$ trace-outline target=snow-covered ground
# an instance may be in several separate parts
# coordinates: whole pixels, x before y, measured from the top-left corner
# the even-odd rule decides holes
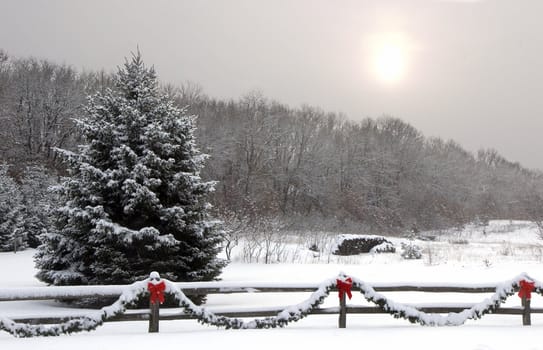
[[[488,315],[481,319],[456,327],[424,327],[385,315],[347,315],[347,329],[337,329],[337,316],[310,316],[285,328],[256,330],[226,330],[198,324],[195,320],[161,322],[159,334],[147,334],[147,322],[131,322],[107,323],[96,331],[58,337],[17,339],[5,332],[0,332],[0,349],[115,349],[145,349],[162,347],[240,349],[269,349],[282,348],[327,349],[340,347],[432,349],[510,349],[514,347],[529,349],[542,349],[543,315],[532,315],[532,326],[523,328],[520,316]],[[335,276],[341,271],[370,283],[375,282],[433,282],[464,283],[501,282],[512,278],[523,272],[543,282],[543,241],[539,238],[537,228],[529,223],[502,221],[492,223],[484,228],[475,226],[456,231],[437,233],[436,241],[414,241],[423,248],[423,260],[403,260],[398,254],[364,254],[354,257],[339,257],[328,254],[324,243],[320,255],[310,251],[302,243],[291,241],[286,249],[291,255],[290,263],[263,264],[243,263],[241,246],[234,253],[234,262],[225,269],[221,277],[226,282],[305,282],[318,283]],[[43,285],[34,278],[32,251],[0,254],[0,287],[30,287]],[[214,309],[259,306],[283,306],[300,302],[307,298],[307,294],[252,294],[209,295],[207,306]],[[46,314],[71,314],[74,310],[50,301],[0,302],[0,315],[9,317]],[[435,302],[481,302],[486,295],[410,293],[387,293],[395,301],[404,303]],[[349,305],[365,304],[360,294],[354,293]],[[337,305],[337,296],[333,294],[327,299],[325,306]],[[535,296],[531,305],[543,307],[543,298]],[[513,295],[507,305],[519,305],[519,298]],[[395,244],[401,239],[392,239]]]

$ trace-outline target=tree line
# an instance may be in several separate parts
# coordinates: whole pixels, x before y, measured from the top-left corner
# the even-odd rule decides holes
[[[411,125],[397,118],[386,116],[353,121],[338,113],[330,113],[311,106],[292,107],[269,99],[258,92],[251,92],[236,100],[222,100],[207,96],[197,83],[185,83],[180,85],[162,85],[161,90],[171,96],[177,106],[197,116],[196,141],[201,151],[210,155],[202,174],[203,179],[217,181],[211,201],[218,216],[258,227],[272,219],[292,228],[321,229],[382,233],[399,233],[411,230],[437,229],[497,218],[539,220],[543,215],[543,177],[541,172],[527,169],[504,158],[495,150],[481,150],[473,154],[454,141],[426,137]],[[23,223],[50,206],[55,197],[42,189],[57,182],[65,173],[65,166],[58,158],[56,148],[75,150],[83,142],[74,125],[74,118],[80,115],[87,96],[114,86],[112,73],[79,71],[70,66],[33,58],[15,58],[0,50],[0,153],[0,173],[2,205],[0,212],[0,235],[12,234],[16,215]],[[48,225],[46,221],[36,235]]]
[[[361,121],[352,121],[334,113],[328,113],[313,107],[290,108],[282,104],[268,100],[258,93],[249,94],[237,101],[222,101],[206,97],[190,100],[184,99],[181,88],[180,105],[189,105],[191,112],[198,115],[199,138],[203,149],[212,156],[204,173],[209,177],[219,181],[214,198],[215,204],[247,215],[288,217],[291,222],[306,224],[313,218],[321,226],[323,217],[330,224],[377,232],[393,233],[407,230],[436,229],[460,225],[477,220],[484,221],[500,218],[536,220],[542,215],[543,177],[541,172],[525,169],[520,164],[508,161],[495,150],[480,150],[475,155],[465,150],[458,143],[437,138],[427,138],[409,124],[399,119],[387,116],[376,119],[367,118]]]

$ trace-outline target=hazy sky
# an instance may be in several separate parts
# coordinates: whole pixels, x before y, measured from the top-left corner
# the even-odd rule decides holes
[[[386,114],[406,120],[426,135],[455,140],[472,152],[480,148],[494,148],[507,158],[531,168],[543,168],[543,0],[482,1],[406,0],[395,1],[293,0],[175,0],[85,0],[0,0],[0,47],[13,56],[34,56],[72,65],[77,68],[115,70],[138,45],[146,62],[156,68],[162,82],[180,83],[189,80],[199,83],[209,96],[223,98],[237,98],[252,90],[259,89],[265,96],[296,107],[305,104],[317,106],[327,111],[343,112],[348,118],[356,120]]]

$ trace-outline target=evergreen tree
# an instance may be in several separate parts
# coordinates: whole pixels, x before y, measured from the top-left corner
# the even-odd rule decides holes
[[[26,209],[22,213],[24,231],[26,234],[27,243],[29,247],[36,248],[40,245],[40,237],[50,226],[50,214],[56,198],[50,194],[50,189],[55,183],[48,170],[42,166],[28,166],[25,171],[20,185],[23,205]]]
[[[26,235],[24,229],[23,213],[25,209],[22,204],[21,199],[21,193],[18,185],[8,174],[8,166],[0,163],[0,251],[14,251],[26,248]]]
[[[153,270],[159,271],[163,277],[176,281],[190,281],[211,280],[218,276],[225,263],[216,257],[223,238],[217,222],[209,219],[206,196],[213,188],[214,182],[203,182],[199,174],[207,157],[196,149],[194,135],[194,117],[175,107],[169,98],[159,92],[154,69],[145,67],[139,52],[117,72],[115,91],[108,89],[89,98],[84,116],[76,122],[88,143],[79,147],[78,153],[61,151],[68,164],[69,175],[57,189],[64,205],[56,211],[54,229],[46,234],[36,256],[39,280],[56,285],[83,284],[122,284],[145,278]]]

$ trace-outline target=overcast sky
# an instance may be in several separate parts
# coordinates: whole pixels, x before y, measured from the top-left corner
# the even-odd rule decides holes
[[[114,71],[138,45],[146,63],[154,65],[162,82],[180,83],[188,80],[199,83],[209,96],[221,98],[237,98],[255,89],[262,91],[265,96],[296,107],[306,103],[328,111],[341,112],[353,120],[390,115],[407,121],[426,135],[455,140],[472,152],[480,148],[494,148],[507,158],[530,168],[543,169],[543,0],[484,1],[406,0],[395,1],[293,0],[186,0],[92,0],[0,0],[0,46],[12,56],[45,58],[83,68]],[[383,58],[379,52],[384,48],[392,54]]]

